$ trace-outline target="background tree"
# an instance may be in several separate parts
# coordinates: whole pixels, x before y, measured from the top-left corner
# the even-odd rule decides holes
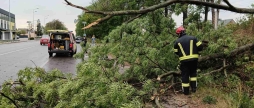
[[[49,30],[53,30],[51,29],[56,30],[56,29],[63,30],[67,30],[67,29],[64,24],[64,23],[58,20],[59,19],[55,19],[51,21],[47,23],[46,24],[45,29],[46,31]]]
[[[28,32],[25,30],[18,30],[17,35],[26,34]]]
[[[43,32],[42,34],[42,28],[41,23],[38,23],[37,26],[37,31],[36,32],[37,36],[42,36]]]

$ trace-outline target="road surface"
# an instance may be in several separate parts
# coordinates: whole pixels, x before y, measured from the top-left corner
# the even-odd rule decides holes
[[[47,71],[49,71],[56,68],[60,70],[65,73],[69,73],[76,74],[76,65],[82,61],[78,59],[74,59],[74,58],[67,55],[55,55],[54,53],[53,57],[49,57],[47,50],[47,46],[41,46],[38,41],[30,40],[32,41],[20,42],[18,43],[0,44],[0,86],[5,80],[12,79],[14,80],[17,79],[17,74],[20,70],[25,68],[26,67],[34,67],[36,66],[44,68]],[[79,44],[78,43],[77,46],[77,51],[78,53],[81,48]]]

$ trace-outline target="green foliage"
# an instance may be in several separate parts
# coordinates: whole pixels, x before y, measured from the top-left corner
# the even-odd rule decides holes
[[[50,72],[45,72],[44,69],[38,68],[27,68],[22,70],[18,73],[19,85],[13,86],[13,81],[6,82],[3,86],[1,93],[3,93],[11,98],[17,102],[19,100],[24,100],[17,103],[18,106],[29,107],[33,107],[42,105],[44,107],[92,107],[96,108],[99,107],[123,107],[134,106],[141,107],[142,105],[138,96],[137,90],[130,85],[125,83],[117,82],[112,82],[113,79],[108,77],[113,77],[118,78],[118,76],[111,74],[113,76],[107,76],[108,74],[104,72],[98,65],[90,63],[82,63],[77,66],[78,71],[77,75],[74,79],[73,76],[64,74],[58,70],[53,70]],[[13,107],[13,103],[6,98],[0,96],[0,107]],[[15,91],[15,94],[11,93]]]
[[[42,30],[41,23],[38,23],[37,26],[37,31],[36,32],[37,36],[42,36],[43,32],[42,34]]]
[[[55,29],[62,30],[67,30],[67,29],[64,24],[64,23],[58,20],[59,19],[55,19],[47,23],[46,24],[45,28],[46,32],[48,30],[57,30]]]
[[[168,70],[174,70],[178,62],[177,58],[173,53],[167,53],[173,51],[172,47],[174,43],[173,42],[176,38],[169,34],[169,30],[174,27],[174,24],[170,23],[170,20],[165,17],[160,16],[153,13],[150,17],[154,17],[151,21],[149,17],[135,20],[128,24],[124,24],[118,27],[109,34],[105,39],[109,39],[109,42],[96,50],[97,53],[100,53],[98,58],[101,58],[100,55],[105,55],[110,54],[114,55],[118,58],[118,62],[121,66],[126,62],[131,63],[131,68],[125,73],[126,77],[139,77],[140,80],[144,80],[148,77],[155,77],[158,75],[163,73]],[[96,61],[99,62],[105,62],[103,61]],[[162,57],[159,60],[158,57]],[[170,44],[165,44],[168,42]],[[156,18],[154,16],[158,17]],[[98,55],[93,55],[96,56]]]
[[[18,81],[6,81],[2,86],[0,101],[0,107],[15,107],[15,104],[20,107],[53,107],[60,108],[64,107],[71,108],[75,107],[80,108],[112,108],[116,107],[129,108],[140,108],[144,106],[143,103],[147,102],[153,94],[154,90],[160,89],[165,91],[164,87],[161,89],[160,83],[155,79],[160,75],[170,71],[176,71],[176,68],[179,63],[178,58],[173,52],[173,46],[174,42],[177,38],[175,35],[175,24],[173,20],[163,15],[165,9],[159,9],[141,17],[129,23],[121,23],[131,18],[130,16],[121,16],[115,17],[93,28],[86,30],[86,34],[90,36],[94,34],[102,39],[101,43],[96,46],[90,47],[89,41],[85,48],[81,41],[82,51],[74,55],[75,58],[80,58],[84,59],[84,54],[87,50],[90,58],[77,65],[77,72],[75,76],[68,74],[64,74],[57,69],[47,72],[41,68],[25,68],[18,73]],[[168,8],[182,8],[175,11],[180,13],[184,10],[188,8],[190,17],[185,20],[189,23],[187,28],[187,34],[195,36],[200,40],[209,40],[209,45],[200,54],[204,56],[215,53],[222,53],[227,54],[239,45],[233,37],[233,30],[225,27],[221,27],[214,31],[211,24],[205,22],[200,28],[199,19],[199,14],[203,12],[202,7],[195,7],[177,4]],[[253,99],[250,98],[246,91],[242,90],[241,85],[235,85],[241,82],[241,78],[234,73],[230,71],[227,79],[222,73],[216,73],[202,77],[198,80],[202,86],[221,87],[225,87],[220,90],[231,91],[232,102],[238,107],[253,107]],[[138,9],[142,6],[150,6],[161,2],[160,0],[150,1],[141,0],[126,2],[126,0],[112,0],[108,1],[102,0],[96,0],[88,9],[108,11],[117,10],[134,9]],[[85,13],[79,16],[79,21],[76,26],[77,35],[83,36],[84,31],[82,21],[86,21],[88,24],[103,16]],[[208,65],[208,67],[202,68],[200,74],[209,72],[222,66],[221,59],[213,59],[199,65]],[[46,30],[51,29],[67,29],[59,20],[54,20],[46,24]],[[203,102],[209,104],[217,104],[217,99],[209,95],[203,98]],[[243,83],[253,90],[253,78]],[[239,66],[246,65],[236,58],[235,63]],[[253,71],[252,67],[247,67],[243,72],[249,73]],[[120,72],[121,68],[127,65],[130,67]],[[169,83],[170,77],[166,77],[165,83]],[[226,50],[223,46],[227,46]]]
[[[18,30],[17,33],[17,35],[26,34],[28,32],[25,30]]]
[[[217,103],[217,99],[212,96],[208,96],[210,95],[207,96],[203,98],[203,102],[209,104],[216,104]]]
[[[241,91],[241,88],[239,88],[236,92],[232,93],[230,94],[232,95],[230,95],[234,104],[233,103],[234,107],[239,108],[253,108],[254,106],[254,102],[252,98],[250,98],[250,96],[245,92]]]

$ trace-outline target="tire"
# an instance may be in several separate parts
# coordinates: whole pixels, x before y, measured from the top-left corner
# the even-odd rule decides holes
[[[73,57],[74,53],[72,52],[71,51],[70,56]]]
[[[42,45],[42,43],[39,44]]]
[[[77,52],[77,48],[74,53],[75,55]]]
[[[49,57],[52,57],[53,55],[53,53],[49,53]]]

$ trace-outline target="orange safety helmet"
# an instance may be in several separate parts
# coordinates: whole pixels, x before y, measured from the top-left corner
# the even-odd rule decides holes
[[[176,29],[176,34],[179,34],[184,32],[186,30],[182,27],[184,26],[181,26]]]

